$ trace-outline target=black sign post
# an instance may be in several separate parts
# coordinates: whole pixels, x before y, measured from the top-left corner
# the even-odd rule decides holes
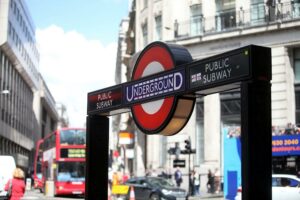
[[[272,198],[271,184],[272,164],[272,148],[271,144],[272,140],[272,136],[270,132],[271,128],[271,118],[269,117],[271,114],[271,84],[265,81],[256,81],[252,83],[243,83],[241,90],[241,113],[242,125],[241,129],[242,157],[242,199],[250,200],[253,199],[266,199],[271,200]]]
[[[107,199],[108,193],[107,189],[108,187],[108,171],[109,139],[109,121],[108,117],[104,116],[92,115],[87,116],[87,136],[86,159],[86,177],[85,198],[86,200],[103,199]]]
[[[251,61],[252,66],[251,70],[254,75],[251,81],[242,83],[241,88],[241,118],[242,124],[241,128],[242,158],[242,200],[263,199],[272,200],[272,186],[271,182],[272,170],[272,145],[271,122],[271,86],[270,82],[271,78],[271,51],[263,51],[262,49],[258,49],[252,53],[253,57]]]
[[[242,145],[242,187],[243,191],[242,196],[243,200],[263,199],[268,200],[272,200],[271,185],[271,85],[271,48],[250,45],[245,47],[211,57],[202,60],[194,61],[190,63],[178,62],[176,68],[145,77],[122,84],[88,93],[88,100],[87,111],[88,115],[87,120],[86,193],[85,199],[90,200],[107,198],[108,176],[108,149],[109,121],[108,116],[130,111],[131,106],[133,106],[152,101],[173,96],[190,97],[197,97],[198,94],[205,95],[220,92],[237,88],[241,88],[241,121],[242,133],[241,137]],[[176,55],[185,55],[181,48],[172,48]],[[176,61],[190,60],[181,58]],[[150,53],[146,57],[147,59],[151,58]],[[159,88],[165,88],[167,89],[163,91]],[[154,43],[159,45],[162,43],[156,42]]]

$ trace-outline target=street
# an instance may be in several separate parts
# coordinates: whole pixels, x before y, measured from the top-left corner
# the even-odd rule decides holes
[[[25,192],[25,196],[21,199],[24,200],[82,200],[85,198],[76,196],[68,197],[70,196],[66,197],[52,197],[46,196],[38,190],[35,190],[31,189],[33,190],[28,190]]]
[[[52,197],[46,196],[38,190],[28,190],[25,192],[25,196],[21,199],[24,200],[82,200],[85,198],[76,196],[72,197]],[[189,200],[207,199],[219,200],[223,200],[224,198],[223,199],[222,195],[204,195],[201,197],[189,197]]]

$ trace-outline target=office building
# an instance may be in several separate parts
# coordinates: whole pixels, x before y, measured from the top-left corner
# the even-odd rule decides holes
[[[48,89],[46,84],[38,70],[40,56],[37,47],[35,37],[35,28],[28,9],[24,0],[1,0],[0,3],[0,92],[0,155],[14,155],[18,166],[27,169],[32,165],[32,159],[35,146],[35,142],[47,133],[56,128],[58,117],[55,107],[55,101]]]

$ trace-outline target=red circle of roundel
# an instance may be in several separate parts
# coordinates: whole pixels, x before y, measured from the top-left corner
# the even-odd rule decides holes
[[[142,105],[134,105],[131,109],[135,120],[142,130],[150,131],[154,131],[159,129],[165,122],[168,118],[173,106],[176,97],[169,97],[164,99],[162,104],[160,108],[156,113],[150,114],[144,111]],[[142,75],[148,64],[155,61],[160,63],[163,67],[165,71],[174,68],[175,64],[172,56],[166,47],[157,45],[153,45],[143,51],[138,60],[135,66],[132,76],[132,80],[136,80],[142,78]]]

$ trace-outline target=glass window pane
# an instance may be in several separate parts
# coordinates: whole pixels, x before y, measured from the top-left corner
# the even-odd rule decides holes
[[[235,2],[237,1],[233,0],[225,0],[219,1],[221,0],[214,0],[216,1],[217,11],[219,11],[231,9],[235,8]]]
[[[300,48],[296,49],[295,48],[294,55],[295,60],[296,59],[300,59]]]
[[[81,162],[61,162],[59,163],[58,164],[58,173],[57,180],[60,181],[65,182],[72,181],[70,182],[77,181],[84,181],[85,179],[85,163]]]
[[[148,43],[148,35],[147,28],[147,24],[146,22],[143,26],[142,24],[142,28],[143,40],[143,44],[145,47]]]
[[[63,145],[82,145],[86,143],[86,132],[85,130],[77,129],[79,130],[75,129],[74,130],[70,129],[71,130],[64,130],[60,132],[60,143]]]
[[[296,109],[299,110],[300,110],[300,92],[296,91],[295,93],[296,101]]]
[[[298,48],[299,49],[295,49],[294,52],[294,65],[295,77],[295,81],[296,83],[300,83],[300,49]]]
[[[202,32],[202,16],[201,18],[202,10],[202,6],[201,4],[197,4],[190,7],[191,17],[191,36],[198,35]]]
[[[265,20],[265,9],[263,1],[262,3],[256,3],[251,5],[251,20],[252,24],[256,24],[263,23]]]
[[[162,40],[162,16],[160,15],[158,16],[156,16],[155,19],[156,26],[155,29],[156,27],[155,33],[156,33],[155,37],[156,35],[156,40]]]

